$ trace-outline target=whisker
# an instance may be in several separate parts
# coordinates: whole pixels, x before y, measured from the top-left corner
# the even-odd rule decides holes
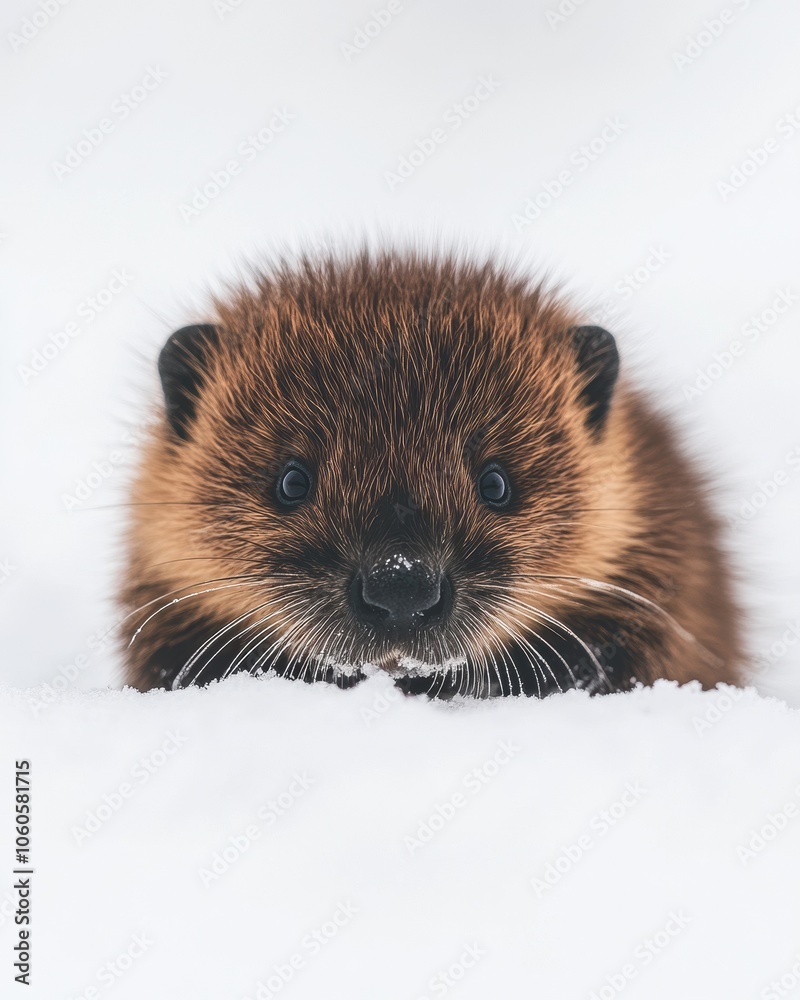
[[[134,632],[128,644],[129,649],[136,639],[149,622],[165,610],[169,608],[193,597],[201,596],[209,593],[255,585],[255,581],[248,580],[235,583],[229,583],[218,587],[208,588],[191,593],[179,598],[175,598],[163,605],[147,617],[143,623]]]
[[[247,510],[247,506],[231,501],[213,500],[205,501],[130,501],[76,508],[77,511],[87,511],[110,510],[122,508],[137,507],[187,506],[214,507],[227,507],[233,510]]]
[[[272,644],[260,657],[252,670],[259,668],[265,671],[269,670],[278,659],[283,651],[287,646],[293,635],[305,624],[316,609],[324,605],[326,599],[320,599],[310,606],[299,619],[291,624],[283,635],[278,637]],[[266,661],[270,654],[277,647],[270,661]],[[306,602],[299,601],[298,605]],[[261,666],[269,662],[268,666]]]
[[[261,604],[234,619],[216,632],[200,646],[184,664],[173,682],[174,688],[179,688],[192,667],[217,639],[249,616],[275,604],[284,598],[279,595]],[[258,622],[250,624],[236,633],[225,642],[208,658],[194,677],[194,681],[197,682],[209,665],[223,650],[246,634],[250,629],[258,627],[259,623],[265,621],[270,615]]]
[[[101,638],[102,639],[106,638],[112,632],[130,618],[150,606],[172,595],[194,587],[203,587],[209,584],[220,582],[253,579],[259,579],[253,574],[240,574],[231,576],[211,579],[182,586],[166,592],[152,599],[129,612],[122,618],[107,630]]]
[[[567,634],[579,644],[589,656],[598,673],[604,680],[609,690],[613,690],[613,686],[604,668],[595,654],[580,636],[558,619],[533,606],[521,601],[517,598],[507,597],[506,599],[511,601],[516,605],[539,616],[551,625]]]
[[[673,616],[657,603],[627,588],[608,582],[580,576],[561,576],[549,574],[530,574],[525,577],[544,582],[540,585],[558,589],[558,584],[547,584],[546,580],[553,580],[577,582],[593,590],[613,596],[618,596],[658,614],[683,640],[696,646],[710,663],[721,665],[724,661],[706,647],[690,632],[681,625]],[[567,592],[567,596],[578,597]],[[523,579],[520,574],[515,575]]]
[[[504,647],[501,654],[508,683],[509,694],[513,693],[513,686]],[[502,692],[502,683],[497,662],[493,649],[489,645],[488,654],[491,657],[498,683]],[[477,617],[469,610],[466,615],[474,627],[479,628],[479,623]],[[516,672],[520,690],[522,690],[522,682],[515,664],[512,657],[510,661]],[[487,653],[486,651],[481,654],[488,673],[488,665]]]
[[[542,643],[559,659],[569,675],[572,682],[573,687],[577,687],[578,683],[573,671],[568,662],[561,653],[546,640],[538,631],[534,633],[537,640]],[[554,675],[553,679],[561,691],[560,685]],[[547,658],[543,658],[545,663]],[[522,625],[521,621],[519,624]]]
[[[690,633],[671,615],[665,609],[655,602],[633,591],[615,584],[586,577],[548,577],[545,579],[554,579],[573,580],[591,588],[606,593],[618,595],[647,608],[659,614],[675,628],[685,639],[695,641],[695,637]]]
[[[561,692],[561,688],[551,668],[544,657],[525,638],[522,634],[511,628],[499,617],[492,615],[490,616],[508,633],[511,639],[519,645],[524,647],[522,651],[533,670],[537,683],[537,696],[542,697],[542,690],[539,684],[538,674],[541,669],[542,680],[547,681],[542,667],[547,668],[553,680]],[[535,660],[531,660],[529,653],[533,656]]]
[[[528,665],[532,668],[537,687],[537,697],[542,698],[542,688],[539,680],[539,676],[546,684],[546,678],[539,661],[547,666],[546,662],[540,653],[533,648],[530,643],[525,643],[523,635],[510,628],[503,620],[496,616],[491,615],[518,645],[527,645],[528,650],[533,654],[534,660],[523,647],[522,651],[526,658]],[[503,655],[508,656],[515,670],[517,678],[520,694],[524,693],[524,687],[515,660],[504,642],[500,640]]]
[[[248,656],[256,650],[264,638],[269,638],[279,627],[281,623],[277,621],[275,624],[263,630],[249,640],[235,657],[223,675],[223,680],[231,675]],[[297,596],[287,605],[276,612],[266,616],[254,624],[254,628],[259,626],[278,614],[283,614],[306,604],[306,599],[301,596]],[[257,661],[248,672],[252,674],[256,671],[261,661]]]
[[[320,664],[324,664],[327,653],[328,647],[335,635],[335,629],[332,627],[330,631],[324,639],[321,646],[313,656],[313,659]],[[317,634],[323,633],[328,626],[333,624],[336,617],[336,613],[333,609],[322,621],[321,626]],[[309,675],[312,664],[312,659],[307,657],[305,661],[301,678],[303,681]]]
[[[311,647],[315,638],[319,635],[324,628],[328,619],[317,622],[305,636],[301,638],[300,642],[287,665],[287,672],[291,672],[295,662],[300,662],[301,659]],[[306,620],[312,620],[311,610],[306,616]],[[302,665],[304,671],[306,667],[305,661]]]

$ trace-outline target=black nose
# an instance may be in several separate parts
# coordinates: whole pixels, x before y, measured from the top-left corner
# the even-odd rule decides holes
[[[419,559],[410,559],[401,554],[395,554],[379,562],[363,575],[359,572],[352,582],[350,589],[350,602],[355,615],[360,621],[378,628],[404,630],[424,628],[440,623],[448,613],[451,600],[451,587],[447,577],[431,568]]]

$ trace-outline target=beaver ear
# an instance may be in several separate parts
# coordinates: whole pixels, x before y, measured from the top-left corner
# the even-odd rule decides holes
[[[611,401],[620,366],[620,360],[614,337],[605,329],[594,326],[571,327],[570,333],[577,353],[579,370],[584,375],[585,383],[579,396],[588,408],[587,426],[599,432],[603,426]]]
[[[170,425],[179,438],[186,440],[189,436],[189,426],[194,416],[200,386],[205,373],[206,359],[209,348],[218,341],[218,331],[215,326],[206,324],[185,327],[172,334],[161,351],[157,364],[165,401],[166,416]]]

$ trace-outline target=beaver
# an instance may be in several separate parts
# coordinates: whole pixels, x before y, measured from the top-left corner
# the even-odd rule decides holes
[[[405,692],[435,697],[549,694],[577,687],[598,695],[665,678],[711,686],[741,681],[740,615],[732,593],[731,572],[703,477],[681,448],[669,423],[621,372],[614,335],[586,321],[563,296],[505,264],[434,253],[360,250],[347,255],[308,255],[255,268],[242,283],[211,299],[207,321],[171,334],[157,361],[163,393],[132,484],[126,567],[120,591],[126,683],[142,690],[204,684],[242,671],[350,686],[382,670]]]

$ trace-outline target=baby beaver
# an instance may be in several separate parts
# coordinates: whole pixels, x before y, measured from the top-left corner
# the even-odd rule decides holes
[[[350,685],[383,670],[407,693],[540,696],[574,687],[601,694],[664,678],[735,683],[741,678],[739,630],[727,566],[701,479],[677,446],[671,429],[622,378],[615,339],[604,328],[583,325],[568,303],[499,265],[408,253],[362,251],[347,258],[306,258],[274,266],[214,303],[213,321],[174,332],[159,355],[163,400],[145,448],[133,488],[126,577],[122,589],[128,683],[142,690],[203,684],[241,670]]]

